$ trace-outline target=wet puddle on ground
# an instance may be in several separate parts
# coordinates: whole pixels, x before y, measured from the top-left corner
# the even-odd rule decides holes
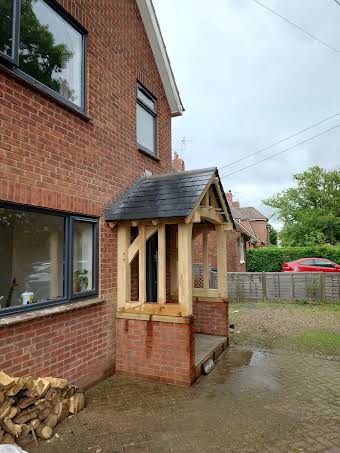
[[[281,388],[276,377],[278,370],[273,368],[271,357],[270,353],[259,350],[242,350],[231,348],[227,350],[218,362],[216,367],[209,377],[210,383],[215,383],[219,388],[224,386],[232,393],[241,391],[256,390],[277,392]]]

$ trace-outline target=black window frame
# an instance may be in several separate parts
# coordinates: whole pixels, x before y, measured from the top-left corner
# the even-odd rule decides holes
[[[69,288],[71,296],[71,299],[77,299],[97,295],[98,293],[98,278],[99,270],[98,266],[99,262],[98,243],[99,243],[98,233],[98,219],[91,218],[80,216],[72,215],[70,219],[70,237],[69,244],[70,248],[69,253],[69,264],[71,267],[69,274],[71,280],[69,283]],[[92,261],[93,287],[93,289],[77,293],[73,292],[73,263],[74,255],[73,251],[74,231],[74,222],[85,222],[93,224],[93,238]]]
[[[147,148],[138,142],[137,129],[137,112],[136,115],[136,134],[137,148],[141,151],[154,158],[158,159],[157,138],[157,98],[146,88],[139,82],[137,80],[136,93],[136,100],[137,104],[153,117],[153,126],[154,124],[153,131],[154,151]],[[150,100],[154,103],[154,109],[151,108],[141,100],[138,95],[140,92]]]
[[[51,210],[47,208],[39,208],[31,206],[4,202],[0,202],[0,208],[10,209],[22,211],[55,216],[64,218],[64,267],[63,265],[64,275],[63,290],[64,296],[56,299],[50,299],[32,304],[15,306],[6,308],[0,308],[0,318],[11,315],[62,305],[74,302],[80,299],[86,299],[90,297],[98,296],[99,290],[99,218],[95,217],[85,216],[68,212]],[[73,293],[73,236],[74,230],[73,226],[75,221],[89,222],[93,224],[93,248],[92,252],[93,266],[93,289],[77,293]]]
[[[12,55],[10,56],[0,50],[0,57],[4,59],[8,62],[18,66],[19,62],[19,38],[20,8],[21,4],[20,0],[13,0],[12,17]]]
[[[12,52],[13,56],[11,57],[0,51],[0,63],[5,65],[8,70],[38,90],[48,95],[69,108],[83,114],[87,115],[87,39],[88,33],[86,29],[58,3],[54,0],[42,0],[70,25],[80,33],[82,37],[82,57],[81,80],[81,105],[79,106],[63,96],[26,73],[19,68],[19,54],[20,32],[20,20],[21,0],[13,0],[13,18],[12,31],[13,47]]]

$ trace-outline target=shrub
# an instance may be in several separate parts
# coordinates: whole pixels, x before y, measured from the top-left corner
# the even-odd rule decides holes
[[[301,258],[316,257],[329,259],[337,263],[340,263],[340,246],[333,247],[329,246],[309,246],[307,247],[270,247],[258,249],[249,249],[247,252],[247,268],[249,272],[279,272],[282,268],[282,263],[296,260]]]

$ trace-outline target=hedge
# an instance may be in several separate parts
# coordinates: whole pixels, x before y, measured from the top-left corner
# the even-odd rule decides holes
[[[325,258],[329,259],[337,263],[340,263],[340,246],[333,247],[329,246],[309,246],[307,247],[269,247],[256,249],[252,248],[247,250],[247,270],[250,272],[279,272],[282,268],[282,263],[296,260],[300,258],[306,258],[310,257]]]

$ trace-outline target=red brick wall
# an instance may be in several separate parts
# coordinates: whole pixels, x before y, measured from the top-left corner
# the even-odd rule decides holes
[[[110,332],[107,325],[113,326],[108,304],[99,304],[91,307],[40,318],[0,329],[0,369],[15,376],[23,376],[28,375],[41,376],[56,375],[74,381],[79,385],[86,386],[112,373],[113,369],[113,359],[114,352],[106,347],[110,340]]]
[[[217,265],[217,256],[216,239],[216,235],[215,231],[210,231],[208,237],[208,255],[209,265],[216,267]],[[201,234],[194,239],[193,244],[193,263],[200,264],[203,262],[203,235]]]
[[[115,0],[99,7],[96,0],[59,1],[88,31],[88,120],[62,106],[51,98],[38,92],[0,68],[0,201],[7,201],[100,217],[100,296],[105,298],[108,303],[103,321],[104,339],[101,345],[102,354],[110,360],[113,367],[115,354],[114,327],[109,318],[114,317],[116,296],[116,233],[108,227],[102,217],[103,209],[147,169],[155,173],[163,173],[171,170],[171,137],[170,110],[160,78],[135,0]],[[157,98],[158,143],[159,161],[142,154],[136,148],[136,82],[138,78]],[[86,357],[87,344],[83,344],[81,334],[82,326],[72,336],[72,348],[79,344],[84,350],[82,365],[87,374],[86,379],[91,380],[90,365],[94,359]],[[72,379],[78,379],[79,373],[71,362],[63,368],[50,366],[51,374],[61,373]],[[20,325],[11,329],[11,347],[18,351],[17,334],[31,326]],[[44,361],[38,354],[27,368],[28,372],[44,368]],[[7,330],[0,328],[1,336],[0,348],[8,345]],[[33,334],[31,348],[45,348],[43,343]],[[12,370],[12,365],[0,355],[0,369]],[[106,370],[101,360],[96,368],[99,374]],[[59,363],[60,350],[53,358],[54,363]],[[68,315],[77,322],[79,312]]]
[[[251,220],[250,222],[252,226],[252,227],[258,236],[265,246],[269,246],[268,235],[268,231],[266,227],[267,223],[265,220]]]
[[[228,272],[246,272],[246,263],[241,264],[240,259],[239,242],[241,235],[241,233],[235,230],[226,232],[227,242],[227,268]],[[208,240],[209,264],[216,267],[217,265],[217,255],[216,234],[213,230],[209,233]],[[198,235],[193,242],[193,263],[202,264],[203,260],[203,239],[202,235]],[[245,257],[246,259],[246,252]]]
[[[213,335],[228,336],[228,302],[197,301],[193,301],[193,305],[194,327],[194,332],[197,333],[208,334]]]
[[[195,372],[194,363],[194,338],[192,324],[181,324],[162,322],[137,320],[117,319],[117,348],[116,371],[139,377],[157,380],[168,383],[179,385],[190,385],[194,379]]]
[[[242,236],[241,233],[235,230],[227,231],[227,268],[228,272],[246,272],[246,263],[240,263],[240,240]],[[244,244],[245,248],[244,253],[245,261],[246,259],[246,238],[244,238]]]

